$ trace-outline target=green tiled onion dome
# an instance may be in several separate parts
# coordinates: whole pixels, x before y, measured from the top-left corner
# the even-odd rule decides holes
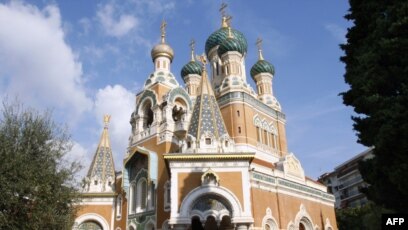
[[[208,57],[208,55],[210,50],[214,47],[218,45],[221,45],[228,37],[228,28],[226,27],[222,27],[210,35],[207,40],[205,46],[205,51]],[[232,34],[233,36],[240,44],[244,53],[248,52],[247,51],[247,41],[243,34],[239,31],[234,29],[231,29]]]
[[[236,51],[242,54],[243,55],[245,51],[240,41],[234,38],[227,38],[227,39],[223,41],[220,45],[218,49],[218,54],[220,57],[227,52],[232,51]]]
[[[270,63],[264,60],[258,60],[253,66],[250,71],[250,73],[253,79],[257,74],[262,73],[269,73],[273,75],[274,75],[275,71],[274,66]]]
[[[200,64],[195,61],[190,61],[190,62],[183,66],[182,70],[181,71],[181,75],[183,78],[184,80],[184,77],[190,74],[196,74],[201,76],[202,72],[202,68]]]

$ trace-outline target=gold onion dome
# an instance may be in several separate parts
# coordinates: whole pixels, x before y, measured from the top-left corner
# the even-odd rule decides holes
[[[165,42],[165,28],[167,24],[163,21],[162,25],[161,26],[161,43],[155,45],[151,51],[151,56],[153,61],[158,57],[164,56],[162,57],[168,57],[170,60],[171,63],[174,57],[174,52],[172,48]]]

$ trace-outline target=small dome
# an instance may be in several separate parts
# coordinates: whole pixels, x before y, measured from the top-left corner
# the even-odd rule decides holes
[[[161,56],[168,57],[172,63],[172,61],[174,56],[174,52],[173,50],[168,44],[164,43],[160,43],[160,44],[155,45],[151,51],[152,60],[154,61],[156,58]]]
[[[222,42],[218,49],[218,56],[220,57],[227,52],[234,51],[236,51],[242,54],[243,55],[245,51],[244,47],[243,47],[241,42],[238,40],[234,38],[228,38]]]
[[[183,78],[184,80],[184,77],[190,74],[196,74],[201,76],[202,72],[202,68],[200,64],[195,61],[190,61],[190,62],[183,66],[182,70],[181,71],[181,75]]]
[[[273,65],[270,63],[264,60],[258,60],[253,66],[250,71],[250,73],[253,79],[257,74],[262,73],[269,73],[273,75],[275,74],[275,70]]]
[[[218,45],[221,45],[228,37],[228,28],[226,27],[222,27],[210,35],[207,40],[205,46],[205,51],[208,57],[208,55],[210,50]],[[240,44],[244,53],[248,52],[247,51],[247,41],[245,37],[240,31],[233,29],[231,29],[232,34],[233,36]]]

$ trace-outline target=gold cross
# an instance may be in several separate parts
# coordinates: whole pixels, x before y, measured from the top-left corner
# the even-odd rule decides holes
[[[221,5],[220,9],[218,10],[220,11],[222,16],[224,17],[225,15],[225,9],[226,9],[228,5],[227,4],[223,2]]]
[[[259,50],[261,50],[262,46],[262,44],[263,40],[259,37],[260,38],[257,38],[256,44]]]

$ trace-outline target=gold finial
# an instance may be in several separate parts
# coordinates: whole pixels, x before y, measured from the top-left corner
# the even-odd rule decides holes
[[[191,39],[191,41],[189,45],[190,45],[191,51],[191,61],[195,61],[194,54],[195,44],[195,40],[193,39]]]
[[[264,60],[262,53],[262,44],[263,40],[260,38],[258,38],[256,42],[257,48],[258,46],[259,60]]]
[[[167,24],[164,19],[163,20],[160,27],[161,33],[161,43],[165,43],[165,37],[166,31],[165,31]]]
[[[229,15],[225,17],[225,21],[228,27],[231,27],[231,24],[232,16]]]
[[[104,122],[105,128],[107,128],[110,121],[111,115],[109,115],[105,114],[104,117]]]
[[[202,63],[203,69],[205,72],[205,67],[207,63],[207,60],[205,55],[204,53],[201,55],[196,55],[196,58]]]

